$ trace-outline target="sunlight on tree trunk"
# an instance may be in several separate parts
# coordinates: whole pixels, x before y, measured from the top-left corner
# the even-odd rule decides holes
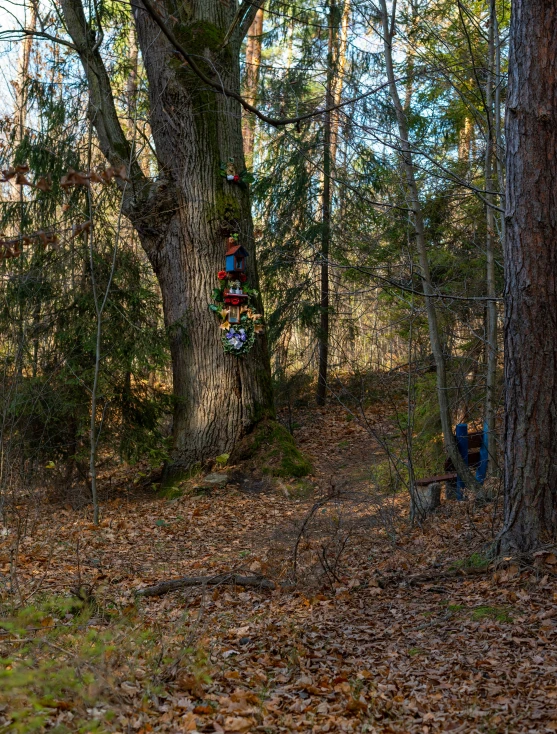
[[[29,81],[29,70],[31,54],[33,43],[33,37],[30,33],[22,41],[18,62],[18,66],[17,81],[14,85],[16,89],[16,98],[15,103],[17,122],[16,144],[21,142],[24,138],[27,119],[27,88]],[[26,26],[31,32],[35,31],[37,21],[36,6],[32,2],[30,8],[25,7],[25,11],[29,16]]]
[[[320,320],[318,346],[319,350],[318,380],[317,391],[317,404],[322,406],[326,403],[329,351],[329,312],[330,302],[329,261],[331,238],[332,172],[332,111],[327,111],[324,116],[323,131],[323,187],[321,201],[322,206],[320,268]],[[335,49],[338,20],[338,10],[334,0],[330,0],[328,19],[328,44],[325,107],[330,108],[333,104],[333,84],[335,77]]]
[[[263,25],[264,17],[264,11],[261,7],[257,12],[254,20],[248,32],[246,47],[245,64],[246,62],[244,98],[253,105],[257,103],[261,58]],[[251,169],[253,165],[253,160],[256,120],[254,116],[244,111],[243,113],[242,128],[244,144],[244,151],[247,167]]]

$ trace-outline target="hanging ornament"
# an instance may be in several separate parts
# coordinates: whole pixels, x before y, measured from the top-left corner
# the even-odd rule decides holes
[[[259,294],[255,290],[243,285],[247,279],[246,270],[248,254],[247,250],[238,242],[238,235],[234,234],[227,238],[227,248],[225,254],[225,269],[218,272],[217,277],[221,284],[213,290],[213,302],[208,308],[221,318],[223,352],[240,356],[249,352],[255,343],[255,335],[264,331],[262,315],[251,311],[250,302]]]
[[[220,172],[221,176],[225,177],[228,182],[246,186],[254,181],[254,176],[245,169],[238,173],[234,164],[234,158],[229,158],[227,162],[220,165]]]

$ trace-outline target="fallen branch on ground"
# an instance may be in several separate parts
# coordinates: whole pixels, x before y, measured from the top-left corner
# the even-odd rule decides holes
[[[470,576],[484,574],[494,569],[490,564],[483,567],[460,568],[454,569],[450,569],[444,572],[426,573],[414,576],[409,578],[402,583],[406,586],[411,586],[417,583],[447,579],[464,576]]]
[[[152,586],[140,589],[135,592],[137,596],[158,596],[181,588],[201,586],[236,585],[246,587],[251,587],[261,589],[273,590],[280,588],[287,590],[291,590],[295,587],[291,584],[282,583],[277,585],[275,582],[262,576],[244,576],[233,573],[228,574],[220,574],[215,576],[195,577],[185,577],[173,580],[164,581]]]

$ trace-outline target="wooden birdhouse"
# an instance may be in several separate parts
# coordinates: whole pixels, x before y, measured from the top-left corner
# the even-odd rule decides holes
[[[231,237],[228,241],[228,248],[226,252],[225,268],[227,273],[237,274],[244,273],[246,269],[246,259],[248,255],[247,251],[243,246],[238,244],[235,239]]]
[[[236,324],[240,323],[240,319],[242,307],[247,305],[249,301],[249,296],[243,293],[240,287],[233,287],[229,289],[225,289],[224,294],[224,301],[228,309],[228,320],[230,324]]]

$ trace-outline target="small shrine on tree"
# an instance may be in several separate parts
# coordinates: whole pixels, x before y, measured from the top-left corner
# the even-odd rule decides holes
[[[218,272],[218,278],[222,285],[213,290],[214,303],[210,304],[209,308],[220,317],[221,323],[223,350],[227,353],[239,356],[248,353],[255,342],[255,335],[263,331],[262,315],[254,312],[252,308],[252,301],[258,294],[255,290],[246,285],[247,277],[246,270],[249,253],[243,245],[238,242],[239,238],[238,233],[227,237],[225,256],[225,269]]]

